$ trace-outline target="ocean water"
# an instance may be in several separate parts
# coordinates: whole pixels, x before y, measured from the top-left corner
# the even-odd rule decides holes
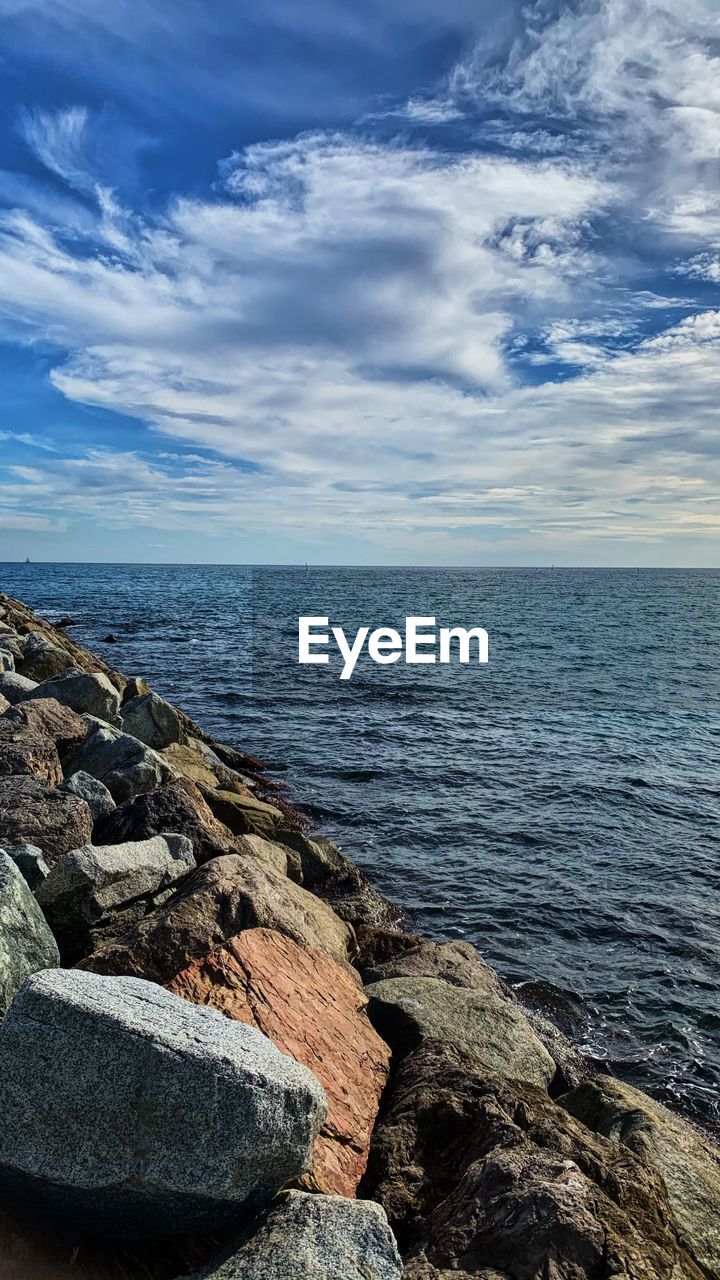
[[[72,634],[129,674],[141,674],[218,736],[264,758],[318,823],[405,910],[410,928],[473,942],[507,979],[556,1012],[579,1042],[621,1076],[720,1132],[720,867],[720,571],[670,571],[267,568],[37,564],[0,566],[0,588],[55,618],[68,613],[78,620]],[[338,680],[339,665],[299,667],[296,662],[298,615],[323,615],[344,628],[402,625],[406,614],[435,615],[439,625],[485,626],[490,636],[490,664],[379,667],[363,659],[349,683]]]

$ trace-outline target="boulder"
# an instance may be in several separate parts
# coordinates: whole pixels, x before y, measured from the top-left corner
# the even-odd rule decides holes
[[[0,621],[0,637],[8,636],[12,637],[16,635],[16,633],[11,625],[4,621]]]
[[[248,780],[239,773],[222,762],[211,748],[192,736],[188,736],[186,741],[172,743],[163,750],[163,755],[178,773],[201,786],[214,790],[235,791],[242,795],[248,795]]]
[[[43,734],[28,730],[23,731],[16,726],[7,723],[4,715],[0,720],[0,777],[19,776],[30,776],[55,787],[62,779],[62,772],[57,749],[54,742]]]
[[[593,1280],[610,1276],[638,1280],[699,1280],[702,1274],[680,1242],[661,1177],[618,1144],[593,1135],[536,1087],[502,1078],[453,1045],[428,1042],[400,1064],[374,1138],[363,1194],[371,1195],[383,1204],[405,1259],[405,1277],[420,1280],[480,1275],[485,1280]]]
[[[40,848],[32,844],[27,843],[5,845],[4,851],[16,864],[33,892],[49,873],[49,867]]]
[[[374,1026],[397,1053],[403,1054],[430,1039],[454,1045],[464,1050],[491,1070],[510,1078],[528,1081],[547,1088],[555,1074],[555,1063],[518,1007],[492,990],[464,989],[435,978],[404,977],[384,980],[367,986],[365,990],[370,1000],[369,1014]]]
[[[326,1108],[323,1092],[311,1073],[282,1054],[255,1029],[222,1017],[214,1010],[195,1007],[152,984],[131,978],[106,979],[78,971],[56,970],[33,976],[15,999],[0,1029],[0,1186],[6,1206],[28,1203],[69,1230],[120,1239],[218,1228],[265,1204],[285,1183],[305,1172]]]
[[[23,645],[23,659],[21,665],[21,674],[28,678],[40,682],[56,677],[74,665],[72,656],[64,649],[54,644],[42,633],[30,631],[27,635]]]
[[[8,672],[13,673],[15,670],[15,655],[7,648],[0,647],[0,672]]]
[[[361,924],[386,927],[400,919],[400,909],[383,897],[370,883],[366,875],[357,867],[329,840],[322,838],[311,838],[299,831],[281,830],[276,837],[288,844],[299,856],[302,868],[302,881],[304,885],[330,902],[337,913],[354,926]]]
[[[128,799],[98,822],[94,834],[95,843],[100,844],[142,839],[170,830],[187,835],[192,841],[196,860],[199,865],[214,858],[236,852],[236,841],[229,831],[214,817],[197,787],[184,778],[176,778],[157,789]]]
[[[71,963],[111,938],[121,934],[167,899],[179,883],[186,878],[196,865],[190,841],[182,835],[169,834],[140,842],[95,847],[88,845],[68,853],[58,861],[36,891],[36,897],[59,944],[63,961]]]
[[[0,717],[10,708],[11,704],[5,696],[0,692]]]
[[[397,929],[360,923],[356,927],[357,949],[356,965],[363,976],[386,962],[419,945],[423,940],[420,936],[409,934]]]
[[[276,807],[258,799],[249,788],[238,790],[211,789],[203,787],[202,792],[215,817],[225,825],[234,834],[258,834],[272,838],[283,818],[281,810]]]
[[[233,855],[214,859],[197,869],[171,902],[156,910],[115,943],[102,947],[83,964],[96,972],[140,974],[160,983],[168,982],[189,963],[248,928],[272,928],[302,945],[314,946],[345,966],[348,949],[352,944],[352,932],[323,902],[256,860]]]
[[[461,941],[441,942],[418,940],[416,944],[377,964],[363,967],[363,978],[366,985],[388,979],[405,978],[431,978],[443,980],[453,986],[489,992],[506,999],[512,999],[512,991],[484,961],[478,951],[470,944]]]
[[[14,705],[26,698],[38,687],[36,682],[14,672],[1,672],[0,677],[0,694],[10,705]]]
[[[78,770],[62,782],[60,789],[78,796],[85,800],[90,809],[95,823],[115,809],[115,803],[109,790],[102,782],[82,770]]]
[[[29,843],[39,847],[50,865],[67,852],[89,842],[92,834],[92,815],[86,802],[79,797],[50,787],[37,779],[29,777],[0,777],[0,846],[4,847],[8,844]]]
[[[87,733],[87,726],[82,717],[53,698],[38,697],[18,704],[5,713],[0,720],[0,725],[11,724],[18,728],[44,735],[56,744],[60,757],[80,746]]]
[[[237,852],[255,857],[282,875],[289,875],[291,879],[301,882],[301,870],[297,856],[294,852],[284,845],[261,836],[252,834],[234,837]]]
[[[655,1170],[662,1178],[684,1247],[713,1280],[720,1278],[720,1150],[692,1125],[674,1114],[662,1105],[629,1085],[608,1077],[598,1077],[559,1099],[559,1105],[594,1131],[622,1144]]]
[[[192,964],[173,979],[169,989],[194,1003],[213,1006],[225,1015],[256,1027],[271,1039],[279,1049],[312,1070],[324,1088],[329,1104],[328,1116],[315,1147],[311,1169],[305,1183],[308,1189],[353,1197],[366,1165],[370,1140],[389,1069],[390,1051],[368,1022],[365,997],[355,980],[320,950],[301,947],[276,931],[251,928]]]
[[[282,1194],[253,1226],[247,1230],[241,1242],[195,1276],[186,1276],[183,1280],[402,1280],[402,1263],[385,1215],[380,1206],[371,1202],[351,1201],[338,1196],[310,1195],[295,1190]]]
[[[137,696],[124,703],[122,709],[123,730],[156,750],[160,750],[180,740],[181,734],[180,720],[178,714],[171,705],[154,692],[147,693]]]
[[[42,698],[51,697],[80,714],[87,714],[112,725],[120,725],[118,710],[120,703],[120,693],[107,676],[101,672],[86,672],[75,667],[71,668],[52,679],[46,679],[28,696]]]
[[[19,868],[4,850],[0,850],[0,1016],[4,1015],[11,1002],[27,978],[39,970],[48,969],[59,964],[58,948],[31,890]]]
[[[83,744],[64,761],[64,770],[66,778],[81,770],[102,781],[118,804],[136,794],[153,789],[170,780],[173,775],[171,769],[160,755],[132,736],[111,727],[93,724]]]

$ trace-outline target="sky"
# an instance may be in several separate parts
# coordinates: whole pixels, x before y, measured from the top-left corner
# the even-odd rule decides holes
[[[0,559],[272,563],[717,566],[720,561],[720,13],[715,0],[266,0],[152,0],[0,0],[0,379]]]

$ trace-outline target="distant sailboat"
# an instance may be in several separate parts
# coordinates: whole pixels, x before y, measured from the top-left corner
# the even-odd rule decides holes
[[[25,564],[30,564],[31,562],[29,558],[30,557],[26,557]]]

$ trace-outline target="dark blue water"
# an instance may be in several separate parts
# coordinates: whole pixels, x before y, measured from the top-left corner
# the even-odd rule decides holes
[[[712,571],[264,569],[221,567],[5,565],[0,572],[2,588],[53,616],[71,612],[81,623],[72,633],[129,674],[140,674],[220,737],[269,760],[323,827],[407,911],[411,925],[439,937],[467,938],[513,983],[533,982],[570,1015],[578,1040],[623,1076],[711,1126],[720,1126],[720,1003],[716,989],[720,948],[720,671],[720,573]],[[489,666],[375,666],[365,660],[347,685],[338,680],[338,666],[299,668],[295,661],[298,614],[326,614],[349,631],[360,625],[398,625],[408,613],[435,614],[439,625],[483,625],[491,635]],[[108,647],[101,639],[110,630],[121,643]]]

